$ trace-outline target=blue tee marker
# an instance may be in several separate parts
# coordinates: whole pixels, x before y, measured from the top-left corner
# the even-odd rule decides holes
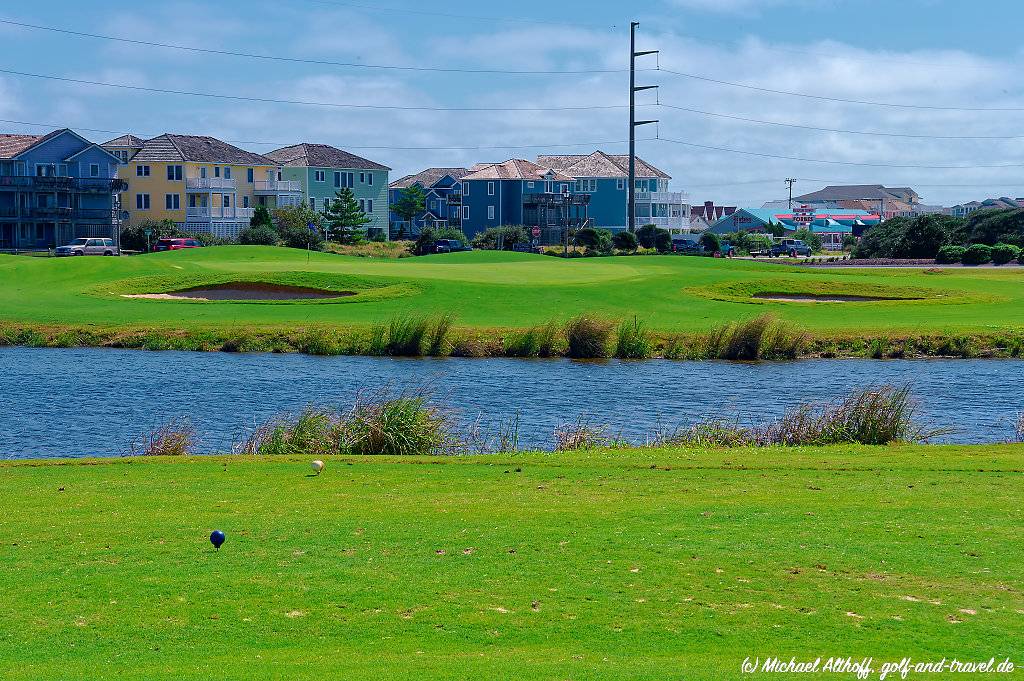
[[[223,531],[219,530],[216,530],[211,533],[210,537],[210,541],[218,550],[224,542],[226,537]]]

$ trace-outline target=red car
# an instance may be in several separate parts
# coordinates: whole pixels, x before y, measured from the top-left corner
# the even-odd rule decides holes
[[[161,238],[157,240],[153,250],[157,252],[178,250],[202,247],[202,243],[195,239],[191,238]]]

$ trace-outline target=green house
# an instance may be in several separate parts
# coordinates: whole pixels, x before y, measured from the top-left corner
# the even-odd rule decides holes
[[[388,167],[328,145],[303,143],[272,151],[264,155],[281,164],[281,179],[300,181],[304,200],[315,210],[322,211],[335,199],[337,190],[349,187],[365,213],[372,221],[366,226],[369,233],[382,233],[386,238],[388,234]]]

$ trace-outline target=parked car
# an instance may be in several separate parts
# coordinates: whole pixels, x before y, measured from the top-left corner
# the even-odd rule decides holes
[[[153,250],[157,252],[179,250],[193,248],[198,248],[202,247],[202,243],[196,239],[192,238],[159,238],[156,243]]]
[[[703,245],[699,240],[680,238],[676,238],[672,240],[672,251],[676,253],[698,255],[703,254],[705,250]]]
[[[770,257],[791,256],[789,257],[807,256],[811,256],[811,248],[802,241],[793,239],[783,239],[781,242],[774,245],[769,252]]]
[[[451,239],[439,239],[434,244],[434,253],[449,253],[465,251],[471,251],[472,247],[468,246],[459,240]]]
[[[113,239],[107,238],[79,238],[66,245],[55,248],[55,255],[60,257],[67,256],[102,255],[107,256],[120,255],[120,251]]]

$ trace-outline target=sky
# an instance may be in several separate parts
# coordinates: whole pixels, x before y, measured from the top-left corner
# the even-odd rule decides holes
[[[48,27],[65,33],[0,22],[0,132],[36,133],[67,126],[100,143],[126,131],[145,137],[167,132],[211,135],[259,153],[297,142],[328,143],[392,167],[392,179],[432,166],[455,167],[553,153],[627,152],[629,21],[638,20],[637,49],[661,52],[638,60],[637,84],[660,86],[638,94],[638,118],[660,121],[638,129],[637,154],[672,175],[672,189],[687,192],[692,201],[751,207],[786,196],[785,178],[797,178],[797,195],[839,182],[916,187],[925,203],[947,205],[994,196],[1024,196],[1024,50],[1018,34],[1023,12],[1014,0],[686,0],[430,3],[401,0],[246,0],[101,3],[56,1],[0,4],[0,21]],[[276,60],[148,46],[66,33],[66,31],[230,52],[275,56]],[[64,81],[52,77],[180,92],[163,93]]]

